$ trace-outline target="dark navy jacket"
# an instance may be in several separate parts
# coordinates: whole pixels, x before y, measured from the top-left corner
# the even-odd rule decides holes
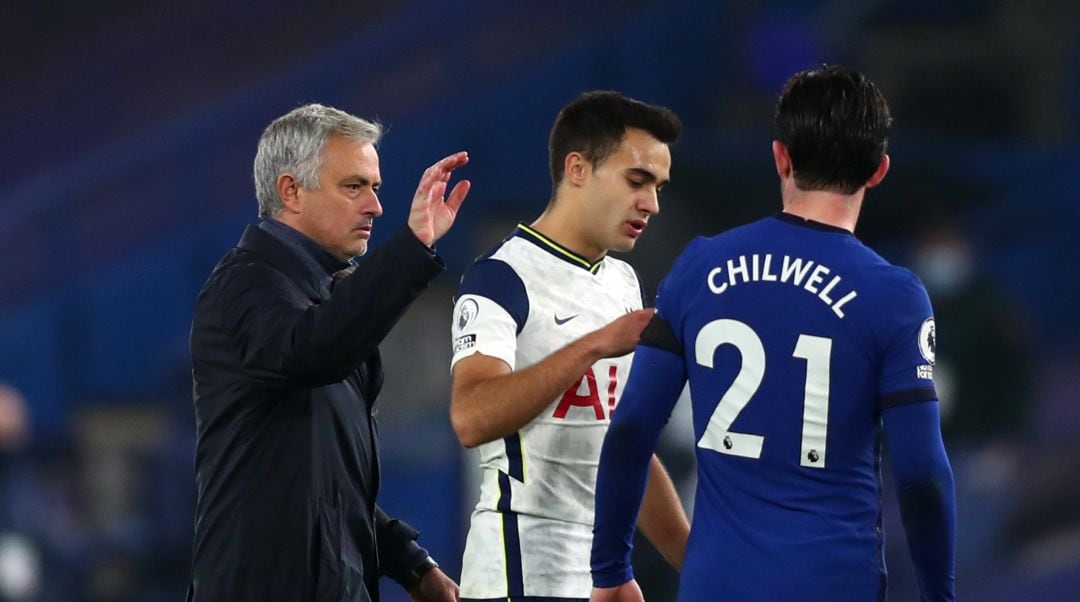
[[[274,222],[271,228],[248,226],[239,244],[217,264],[197,299],[190,341],[197,427],[196,478],[198,499],[189,601],[298,601],[303,600],[364,602],[378,599],[377,578],[383,574],[400,579],[428,555],[413,541],[418,533],[407,525],[387,517],[375,504],[380,481],[375,400],[383,380],[378,345],[408,306],[443,268],[443,262],[404,228],[361,260],[355,272],[330,288],[336,261],[306,238],[307,247],[270,232],[282,225]]]

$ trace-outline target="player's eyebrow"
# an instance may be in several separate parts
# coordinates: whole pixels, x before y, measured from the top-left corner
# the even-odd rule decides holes
[[[362,186],[371,185],[373,189],[378,189],[381,185],[381,181],[373,181],[366,177],[361,175],[350,175],[343,178],[342,184],[350,184],[355,183]]]
[[[652,172],[644,168],[636,167],[632,167],[625,170],[629,173],[643,178],[646,183],[651,182],[656,182],[658,187],[662,187],[670,181],[668,180],[661,180]]]

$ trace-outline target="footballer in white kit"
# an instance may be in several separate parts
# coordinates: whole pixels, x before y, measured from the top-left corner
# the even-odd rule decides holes
[[[632,359],[632,354],[599,360],[561,398],[553,399],[547,410],[512,436],[478,445],[483,476],[480,499],[472,515],[462,568],[461,593],[463,598],[489,599],[519,596],[562,598],[587,598],[592,585],[589,564],[593,517],[593,500],[600,449],[613,410],[621,394]],[[642,308],[642,289],[636,272],[626,262],[606,256],[594,264],[521,224],[511,236],[467,270],[459,288],[454,311],[452,364],[477,352],[504,360],[513,370],[523,369],[626,313]]]
[[[630,251],[659,210],[659,191],[670,180],[670,146],[677,138],[682,126],[672,111],[609,91],[591,91],[564,106],[555,120],[549,139],[549,165],[554,191],[544,212],[529,225],[519,225],[507,239],[476,261],[464,275],[455,300],[450,417],[456,436],[465,447],[478,447],[483,482],[464,550],[460,595],[463,602],[569,602],[586,600],[591,593],[590,555],[594,517],[594,495],[600,451],[613,411],[624,388],[635,347],[654,312],[643,309],[640,280],[628,263],[608,257],[608,251]],[[649,485],[639,513],[640,530],[675,568],[681,568],[690,527],[669,476],[654,456],[650,461]]]

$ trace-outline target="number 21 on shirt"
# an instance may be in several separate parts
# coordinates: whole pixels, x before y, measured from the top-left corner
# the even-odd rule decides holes
[[[704,367],[713,368],[714,353],[721,345],[732,344],[741,354],[741,367],[733,382],[718,403],[697,446],[725,454],[755,459],[760,458],[765,438],[761,435],[734,432],[729,429],[739,414],[752,400],[762,381],[766,365],[766,354],[760,338],[752,328],[741,321],[730,319],[718,319],[707,324],[699,331],[695,343],[695,361]],[[804,392],[801,453],[800,464],[805,467],[824,468],[826,464],[826,453],[829,395],[829,370],[832,339],[800,333],[791,355],[807,362]]]

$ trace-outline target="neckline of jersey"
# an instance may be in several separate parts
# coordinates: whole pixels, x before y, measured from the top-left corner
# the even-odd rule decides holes
[[[853,236],[854,233],[846,229],[816,221],[803,218],[790,213],[778,212],[773,217],[790,224],[821,231]]]
[[[563,246],[524,224],[519,223],[511,236],[518,236],[534,244],[558,258],[577,267],[584,269],[594,275],[603,261],[603,256],[595,262],[590,262],[582,256]]]

